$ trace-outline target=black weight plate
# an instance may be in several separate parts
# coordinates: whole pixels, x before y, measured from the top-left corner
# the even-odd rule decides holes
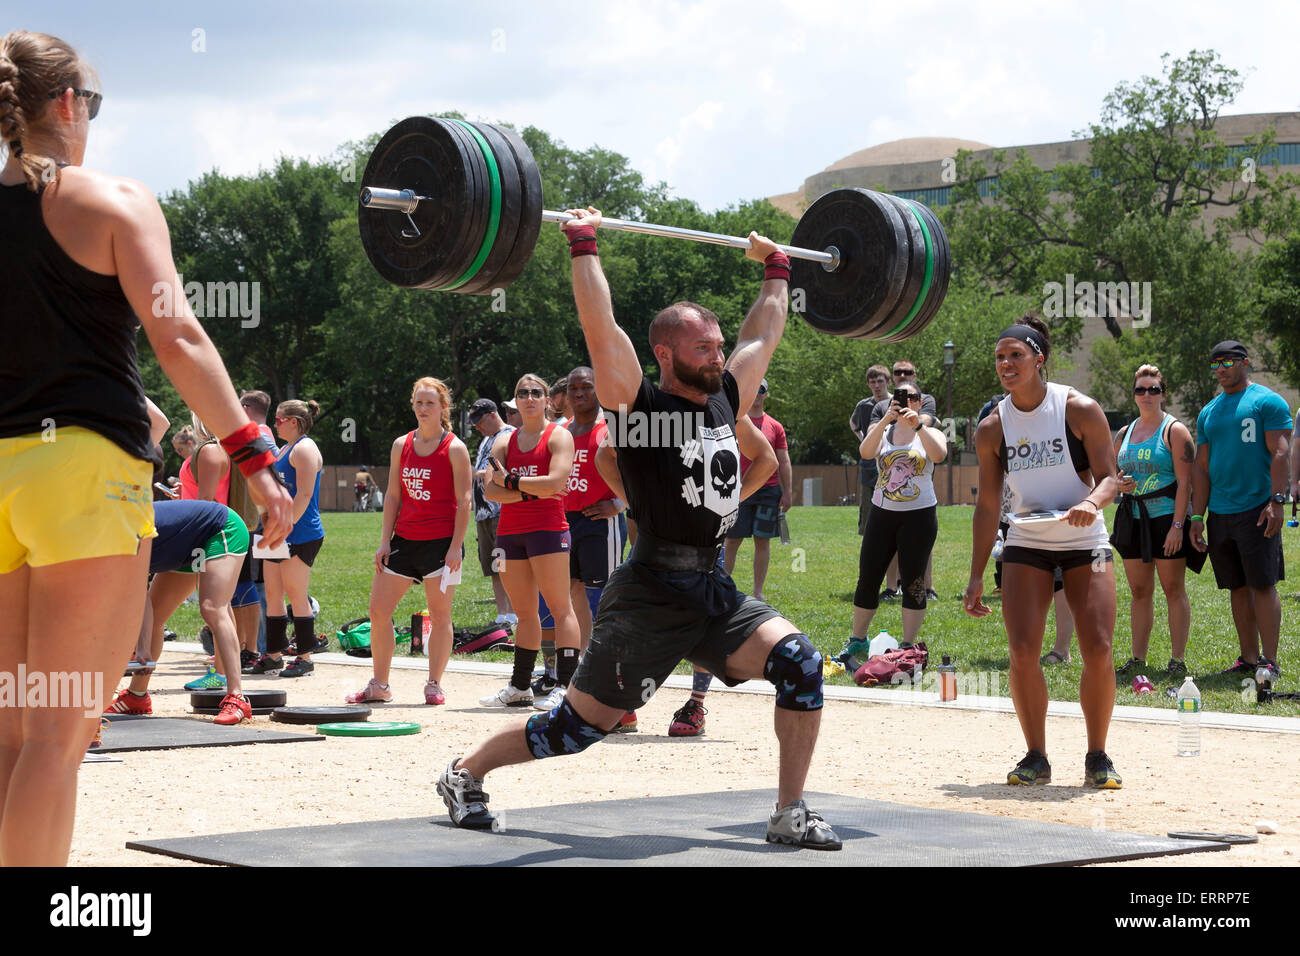
[[[418,237],[402,235],[411,228],[406,214],[358,205],[358,223],[362,244],[371,263],[383,278],[400,287],[417,288],[439,280],[464,258],[464,248],[468,245],[471,221],[464,210],[476,200],[474,179],[470,167],[472,157],[462,138],[440,121],[427,117],[410,117],[391,128],[380,140],[371,155],[362,178],[362,186],[395,189],[410,188],[432,199],[421,203],[411,215],[420,233]]]
[[[281,707],[275,708],[272,712],[272,721],[292,724],[317,724],[331,722],[365,721],[373,711],[369,706],[352,705],[350,706],[327,706]]]
[[[886,196],[897,208],[904,224],[907,235],[908,267],[904,287],[894,308],[878,327],[862,330],[854,337],[872,339],[899,326],[912,312],[924,281],[926,249],[925,238],[920,223],[904,199],[892,195]]]
[[[945,234],[937,219],[928,208],[919,202],[905,200],[915,211],[915,215],[924,220],[927,239],[933,254],[933,263],[931,271],[931,279],[920,307],[911,320],[891,334],[882,335],[879,340],[889,342],[901,342],[911,338],[925,328],[935,316],[945,296],[950,263]]]
[[[287,703],[287,694],[284,690],[252,689],[244,688],[243,693],[253,708],[271,708],[283,706]],[[191,691],[190,701],[192,708],[218,708],[227,691],[222,689]]]
[[[494,277],[494,288],[505,288],[520,275],[530,259],[536,244],[542,223],[541,215],[543,210],[542,183],[539,169],[529,147],[518,133],[508,127],[497,125],[496,129],[511,147],[521,179],[521,219],[514,246],[505,264]]]
[[[435,281],[424,283],[420,287],[426,289],[436,289],[459,280],[471,266],[482,244],[486,230],[491,207],[491,185],[487,164],[479,144],[472,134],[457,122],[443,119],[439,121],[462,143],[468,155],[467,169],[472,189],[473,201],[465,206],[462,214],[468,219],[469,227],[464,245],[459,249],[454,260],[449,260],[449,270]]]
[[[938,268],[942,265],[939,260],[940,254],[929,218],[924,217],[917,204],[905,199],[898,200],[922,232],[925,244],[921,250],[923,254],[919,264],[924,272],[918,296],[909,312],[903,316],[901,321],[882,326],[877,335],[873,336],[876,340],[890,342],[901,342],[912,336],[910,330],[922,327],[928,322],[927,309],[932,314],[934,303],[932,295]]]
[[[797,224],[790,245],[819,250],[835,245],[841,253],[841,263],[835,271],[827,272],[820,263],[799,259],[793,260],[790,280],[791,296],[803,295],[801,318],[817,331],[849,337],[878,324],[894,308],[907,278],[908,262],[907,234],[899,211],[887,197],[865,189],[847,188],[829,191],[811,205]]]
[[[469,294],[489,293],[499,286],[496,277],[509,260],[516,241],[522,214],[522,184],[514,152],[497,127],[483,123],[474,123],[475,127],[491,146],[499,171],[501,187],[501,201],[500,218],[495,240],[487,258],[474,277],[456,291]]]
[[[923,330],[937,314],[945,298],[951,271],[951,255],[946,233],[938,217],[930,208],[919,202],[913,202],[915,207],[926,221],[930,230],[931,240],[935,246],[935,258],[934,275],[925,307],[916,320],[903,330],[903,334],[909,338]]]

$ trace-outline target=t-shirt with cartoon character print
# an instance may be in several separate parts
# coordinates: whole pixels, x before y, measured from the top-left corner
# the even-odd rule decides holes
[[[908,511],[934,507],[938,504],[933,482],[934,463],[928,459],[919,437],[914,434],[910,442],[903,444],[894,443],[896,425],[890,425],[882,438],[876,459],[879,471],[872,497],[873,506],[892,511]]]

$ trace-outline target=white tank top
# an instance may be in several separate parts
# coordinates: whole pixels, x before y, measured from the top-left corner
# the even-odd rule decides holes
[[[895,428],[891,425],[886,428],[877,454],[878,478],[872,497],[872,506],[894,511],[918,510],[937,506],[937,499],[933,484],[934,463],[928,460],[926,452],[917,433],[907,444],[894,444],[888,439]]]
[[[1091,550],[1098,547],[1110,547],[1104,517],[1099,516],[1089,527],[1076,528],[1057,518],[1088,495],[1093,489],[1079,478],[1074,466],[1067,439],[1066,408],[1069,386],[1047,382],[1045,398],[1035,409],[1025,412],[1016,408],[1009,395],[998,405],[1004,444],[1003,453],[1007,466],[1005,480],[1012,494],[1007,545],[1052,550]]]

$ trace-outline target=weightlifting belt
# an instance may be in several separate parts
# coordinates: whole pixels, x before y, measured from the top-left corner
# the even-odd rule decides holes
[[[716,569],[720,547],[700,547],[675,543],[660,539],[638,528],[637,536],[627,560],[645,565],[651,569],[665,571],[692,571],[709,572]]]

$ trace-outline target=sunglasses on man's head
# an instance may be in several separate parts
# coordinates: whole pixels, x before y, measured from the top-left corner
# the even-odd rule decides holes
[[[103,94],[95,91],[73,88],[74,96],[87,99],[88,119],[92,120],[96,118],[103,100]],[[57,99],[63,94],[64,90],[57,90],[48,94],[48,99]]]
[[[1149,394],[1154,395],[1159,395],[1163,393],[1163,388],[1157,384],[1153,386],[1135,386],[1133,390],[1135,395],[1140,396]]]
[[[521,388],[516,391],[515,395],[516,399],[541,399],[547,397],[547,390],[540,388]]]
[[[1209,365],[1210,370],[1214,371],[1221,367],[1226,369],[1230,369],[1234,367],[1236,363],[1236,360],[1230,359],[1223,359],[1219,360],[1212,360]]]

